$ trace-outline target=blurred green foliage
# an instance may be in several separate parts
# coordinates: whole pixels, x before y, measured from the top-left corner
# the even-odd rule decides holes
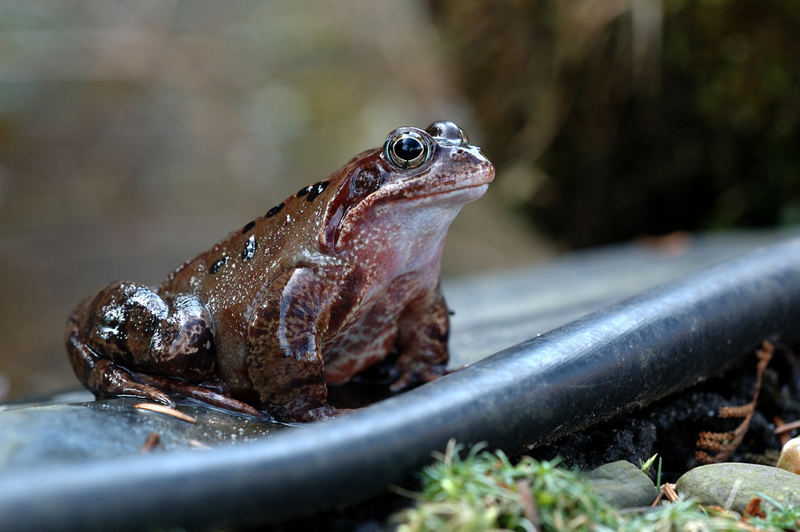
[[[432,0],[433,11],[454,68],[485,130],[486,151],[498,165],[498,185],[540,225],[571,245],[585,245],[671,231],[800,224],[800,3],[777,0],[750,2],[743,0],[574,0],[518,0],[502,4],[480,1],[451,2]]]

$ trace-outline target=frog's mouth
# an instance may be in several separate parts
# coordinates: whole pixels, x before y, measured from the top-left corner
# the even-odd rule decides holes
[[[423,194],[403,195],[399,195],[396,199],[400,201],[422,201],[426,203],[440,201],[445,198],[460,203],[467,203],[478,199],[488,190],[488,183],[483,184],[469,185],[461,187],[435,191]]]
[[[474,165],[476,169],[470,171],[452,172],[442,172],[435,168],[409,179],[388,183],[372,194],[370,199],[374,203],[389,201],[404,201],[409,200],[418,201],[427,200],[434,201],[451,200],[465,203],[477,199],[485,193],[495,174],[494,167],[481,155],[481,160]]]

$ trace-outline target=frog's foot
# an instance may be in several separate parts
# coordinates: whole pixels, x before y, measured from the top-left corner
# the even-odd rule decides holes
[[[261,411],[248,404],[233,398],[227,394],[227,387],[217,383],[206,383],[199,385],[190,384],[174,378],[150,375],[141,373],[134,373],[133,378],[144,386],[165,391],[171,394],[176,394],[202,402],[209,405],[259,418],[267,417]]]
[[[168,406],[175,406],[171,397],[156,387],[136,381],[131,373],[106,360],[98,360],[89,375],[87,385],[99,398],[117,396],[131,396],[144,398]]]
[[[408,367],[402,368],[400,376],[391,384],[389,388],[391,392],[396,393],[418,385],[433,381],[447,373],[446,364],[429,364],[421,362]]]
[[[328,404],[323,405],[323,406],[311,409],[301,413],[297,413],[287,416],[287,418],[291,418],[303,423],[313,422],[330,419],[343,416],[355,411],[354,409],[341,408],[336,408]]]
[[[80,381],[99,398],[113,397],[118,395],[140,397],[168,406],[175,404],[168,395],[156,387],[136,381],[128,370],[107,359],[102,358],[81,339],[77,314],[73,313],[68,320],[67,329],[66,344],[71,363]]]
[[[224,393],[225,386],[214,383],[210,383],[206,385],[192,385],[173,378],[153,376],[144,373],[130,372],[106,360],[98,360],[90,377],[89,387],[94,390],[103,390],[95,393],[100,397],[105,397],[118,395],[140,397],[168,406],[174,406],[174,402],[169,393],[178,394],[210,405],[260,418],[266,417],[260,411],[248,404],[237,400]]]

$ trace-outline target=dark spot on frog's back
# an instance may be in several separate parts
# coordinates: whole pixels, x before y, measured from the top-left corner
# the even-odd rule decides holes
[[[215,274],[228,262],[229,258],[230,257],[224,256],[216,261],[211,265],[209,270],[211,274]]]
[[[242,234],[245,234],[251,230],[255,227],[255,221],[251,221],[245,225],[242,230]]]
[[[255,254],[257,247],[257,243],[254,236],[252,236],[245,242],[245,246],[242,252],[242,256],[241,257],[243,261],[247,261],[253,258]]]
[[[312,189],[308,193],[306,200],[310,202],[314,200],[317,196],[323,192],[328,185],[329,181],[323,181],[317,183],[308,188]]]
[[[303,188],[299,190],[296,194],[297,197],[302,197],[309,193],[312,189],[313,189],[314,185],[310,185],[308,186]]]
[[[284,203],[282,201],[281,203],[269,209],[266,215],[267,218],[271,217],[278,213],[284,207]]]

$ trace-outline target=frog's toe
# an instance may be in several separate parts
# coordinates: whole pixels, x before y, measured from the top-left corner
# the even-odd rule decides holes
[[[88,379],[87,386],[94,392],[97,397],[122,396],[131,396],[144,398],[168,406],[174,406],[174,402],[168,394],[153,386],[136,381],[132,374],[107,360],[99,360],[95,365]]]
[[[429,366],[419,373],[418,380],[419,382],[424,383],[430,382],[436,380],[442,376],[448,373],[446,365],[433,365]]]
[[[421,365],[404,368],[400,376],[391,384],[389,388],[391,392],[396,393],[413,387],[417,385],[433,381],[437,379],[447,372],[446,365],[442,364],[419,364]]]
[[[268,417],[259,410],[248,404],[233,398],[227,395],[210,390],[203,387],[188,385],[175,390],[180,394],[207,404],[235,412],[259,418]]]
[[[395,393],[400,392],[410,387],[414,383],[416,379],[414,373],[410,371],[405,371],[389,386],[390,392]]]
[[[227,385],[210,382],[197,385],[187,383],[175,378],[142,374],[135,374],[135,378],[155,389],[164,390],[172,394],[177,394],[187,398],[194,399],[206,404],[227,410],[259,418],[266,417],[261,411],[248,404],[233,398],[227,392]]]
[[[132,395],[138,397],[142,397],[167,406],[174,407],[175,403],[169,395],[153,387],[134,383],[134,385],[130,387],[130,392],[121,394],[122,395]]]
[[[288,418],[293,419],[299,422],[314,422],[334,418],[349,411],[346,409],[338,409],[326,403],[325,405],[311,409],[295,415],[283,416]]]

